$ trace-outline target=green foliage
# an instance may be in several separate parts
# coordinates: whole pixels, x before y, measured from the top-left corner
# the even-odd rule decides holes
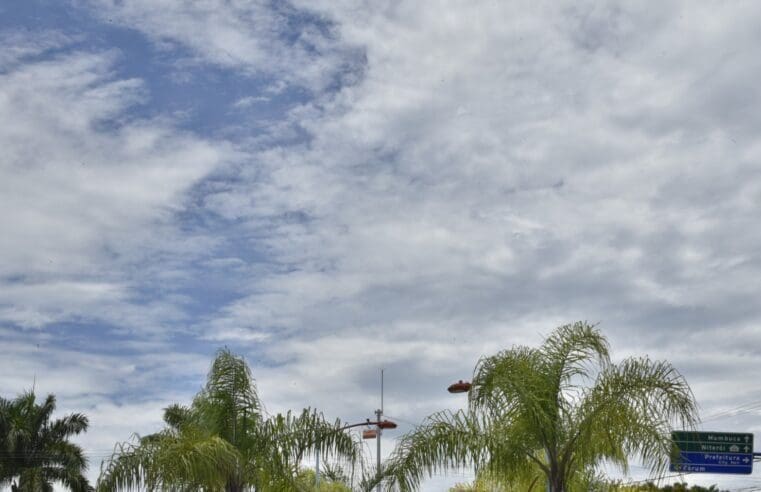
[[[636,456],[656,473],[664,472],[668,464],[672,424],[691,428],[696,421],[697,411],[693,395],[685,380],[669,363],[645,358],[629,358],[618,364],[611,363],[607,341],[594,326],[579,322],[557,328],[539,348],[517,346],[480,360],[475,368],[467,411],[435,413],[411,434],[403,436],[385,471],[387,489],[397,487],[403,491],[416,489],[424,476],[449,469],[475,468],[478,473],[506,490],[542,491],[548,479],[554,492],[596,490],[598,482],[593,470],[604,461],[627,470],[629,457]]]
[[[449,492],[517,492],[517,489],[511,486],[507,486],[489,478],[483,474],[471,483],[460,483],[449,489]]]
[[[619,481],[610,481],[598,476],[594,475],[589,477],[585,483],[576,484],[568,489],[589,492],[730,492],[726,490],[720,490],[715,484],[708,487],[696,485],[689,486],[686,482],[675,483],[670,485],[658,486],[651,482],[632,484],[626,484]],[[531,486],[513,484],[509,485],[501,484],[483,477],[479,477],[474,482],[459,484],[451,488],[449,492],[523,492],[531,490]],[[533,490],[544,491],[544,483],[533,486]]]
[[[34,391],[24,393],[13,400],[0,399],[0,486],[11,486],[12,492],[45,492],[53,490],[53,484],[57,482],[74,492],[83,492],[92,490],[84,476],[87,466],[87,461],[81,448],[69,442],[70,437],[86,431],[88,426],[87,416],[75,413],[50,421],[56,406],[54,396],[49,394],[42,403],[37,403]]]
[[[258,491],[298,490],[297,476],[301,460],[319,448],[323,458],[339,457],[354,463],[359,458],[360,448],[347,433],[340,432],[341,422],[328,423],[318,412],[306,409],[297,414],[290,412],[269,417],[263,411],[250,371],[244,360],[225,349],[219,352],[213,363],[204,388],[188,407],[175,404],[165,409],[164,417],[167,427],[160,432],[119,445],[111,459],[104,462],[98,484],[98,491],[149,489],[228,491],[234,492],[251,489]]]
[[[347,478],[341,474],[337,476],[328,473],[327,475],[323,474],[319,486],[316,485],[316,475],[314,470],[310,469],[302,469],[299,473],[296,479],[297,485],[296,490],[300,492],[352,492],[348,484]]]
[[[730,492],[727,490],[720,490],[715,484],[707,487],[696,485],[689,486],[686,482],[675,483],[670,485],[658,486],[651,482],[647,482],[640,484],[632,484],[610,483],[604,490],[604,492]]]

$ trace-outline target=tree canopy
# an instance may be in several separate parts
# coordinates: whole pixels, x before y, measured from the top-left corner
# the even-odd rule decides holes
[[[11,400],[0,398],[0,486],[10,486],[13,492],[52,492],[54,483],[59,483],[74,492],[84,492],[92,489],[84,475],[87,469],[87,460],[82,449],[69,441],[71,437],[86,431],[88,427],[88,419],[84,414],[73,413],[52,421],[52,415],[56,407],[55,395],[50,394],[41,403],[37,403],[34,391],[28,391]]]
[[[197,394],[189,406],[173,405],[164,410],[166,428],[159,432],[120,445],[114,456],[104,464],[98,486],[101,491],[144,489],[200,490],[237,492],[243,490],[268,491],[298,490],[300,461],[318,448],[324,457],[336,457],[353,462],[359,458],[360,447],[348,434],[339,431],[341,422],[328,423],[318,411],[306,409],[300,412],[268,416],[259,398],[251,372],[243,359],[226,349],[219,351],[213,363],[203,390]]]
[[[692,428],[697,418],[696,403],[687,382],[670,363],[633,356],[618,363],[611,362],[607,340],[596,327],[583,321],[556,328],[538,348],[517,346],[479,360],[474,371],[467,411],[443,411],[432,415],[420,426],[402,438],[385,470],[387,489],[397,486],[402,490],[415,490],[424,476],[448,469],[472,467],[495,482],[525,490],[543,491],[548,480],[553,492],[584,491],[586,477],[601,463],[606,462],[627,470],[630,457],[636,456],[656,474],[665,471],[671,449],[670,434],[673,425]]]

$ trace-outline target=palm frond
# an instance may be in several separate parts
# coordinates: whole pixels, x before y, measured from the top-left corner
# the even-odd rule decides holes
[[[590,364],[595,362],[605,368],[610,362],[609,347],[608,342],[596,326],[582,321],[558,327],[551,335],[546,338],[540,349],[548,366],[548,373],[554,377],[556,383],[554,391],[561,392],[563,384],[567,383],[575,376],[590,377]]]
[[[50,426],[50,433],[56,439],[62,439],[73,435],[77,435],[87,430],[89,424],[89,420],[84,414],[78,413],[73,413],[55,420]]]
[[[52,483],[57,481],[76,492],[91,490],[83,474],[87,468],[87,461],[81,448],[67,440],[71,436],[86,431],[88,424],[86,416],[79,414],[71,414],[50,422],[56,406],[54,395],[48,395],[40,404],[36,400],[36,395],[32,390],[21,394],[13,400],[0,400],[0,450],[7,457],[0,460],[0,484],[9,484],[15,481],[17,490],[31,491],[52,490]]]
[[[218,352],[209,372],[206,384],[189,406],[171,405],[164,410],[164,417],[167,427],[163,431],[121,445],[102,467],[98,488],[106,491],[145,488],[149,490],[195,490],[214,491],[223,489],[242,490],[247,487],[263,491],[294,490],[302,458],[319,448],[324,458],[339,457],[353,462],[358,459],[360,448],[349,435],[340,431],[340,422],[328,423],[319,412],[306,409],[299,413],[288,413],[265,419],[251,372],[243,359],[224,348]]]
[[[223,349],[218,352],[207,378],[205,389],[194,399],[192,406],[196,416],[204,419],[204,427],[212,428],[224,438],[233,443],[242,435],[241,426],[245,424],[240,420],[246,418],[250,420],[259,418],[261,407],[254,380],[249,368],[242,357],[236,356],[227,349]]]
[[[694,397],[686,381],[672,365],[664,361],[652,361],[647,358],[629,358],[617,365],[610,366],[599,375],[595,385],[589,388],[578,410],[574,440],[570,442],[566,454],[571,453],[571,445],[582,461],[589,461],[600,455],[626,469],[628,455],[636,454],[655,472],[664,472],[670,451],[670,432],[674,425],[681,427],[693,427],[697,419],[697,409]]]
[[[140,439],[135,443],[128,443],[117,446],[114,455],[102,464],[100,477],[97,484],[97,491],[132,490],[195,487],[211,490],[223,490],[228,476],[239,464],[239,454],[229,443],[218,437],[186,433],[180,437],[167,433],[158,437],[154,436],[147,439]]]
[[[415,490],[424,475],[453,468],[473,466],[478,474],[504,485],[507,490],[526,490],[547,479],[553,490],[590,490],[596,479],[595,467],[607,460],[626,469],[631,455],[637,455],[655,472],[664,471],[670,451],[670,430],[674,424],[689,427],[695,424],[697,413],[694,397],[683,377],[668,362],[653,362],[646,358],[632,358],[615,365],[610,362],[608,342],[596,327],[583,321],[558,327],[538,349],[519,346],[479,359],[474,372],[467,413],[436,413],[421,426],[402,438],[384,474],[387,487],[397,486],[402,490]]]
[[[165,423],[175,430],[180,430],[181,427],[192,419],[192,414],[190,408],[177,404],[173,404],[164,409],[163,419]]]
[[[479,422],[474,420],[463,412],[439,412],[431,416],[420,426],[410,433],[402,437],[383,471],[383,475],[388,491],[395,485],[404,491],[417,489],[424,476],[448,469],[459,469],[466,468],[476,463],[483,463],[488,455],[488,449],[484,430]]]
[[[521,419],[531,422],[530,427],[534,429],[538,440],[545,446],[549,446],[555,441],[554,432],[556,421],[557,394],[553,391],[546,372],[543,355],[540,351],[526,347],[514,347],[513,349],[500,352],[494,356],[483,358],[477,364],[469,396],[469,408],[473,414],[483,413],[493,420],[501,419],[506,420]]]

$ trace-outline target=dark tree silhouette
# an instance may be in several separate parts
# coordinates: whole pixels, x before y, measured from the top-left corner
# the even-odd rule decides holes
[[[70,437],[86,431],[88,426],[88,418],[82,414],[74,413],[55,420],[50,420],[56,406],[55,397],[51,394],[41,403],[37,403],[35,393],[31,391],[22,394],[13,400],[0,398],[0,485],[10,486],[13,492],[48,492],[53,490],[53,483],[58,482],[74,492],[83,492],[92,490],[84,474],[87,468],[87,461],[81,448],[68,441]]]

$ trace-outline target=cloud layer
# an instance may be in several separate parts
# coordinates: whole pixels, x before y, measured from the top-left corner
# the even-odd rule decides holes
[[[657,9],[592,2],[467,4],[312,2],[279,7],[257,2],[91,2],[85,5],[96,20],[139,31],[160,51],[197,70],[227,70],[252,80],[250,94],[229,99],[230,111],[249,112],[258,132],[266,120],[267,139],[236,127],[233,139],[177,127],[172,115],[142,120],[133,111],[150,96],[154,80],[114,74],[129,47],[83,50],[74,36],[53,32],[27,38],[13,30],[0,74],[0,114],[13,116],[0,126],[0,226],[11,233],[0,240],[0,317],[8,327],[0,336],[23,346],[6,387],[22,388],[35,360],[52,369],[66,352],[41,360],[31,333],[48,343],[94,330],[105,344],[117,336],[129,349],[78,360],[70,370],[82,375],[76,389],[66,392],[67,404],[89,405],[107,427],[126,408],[121,397],[161,373],[148,398],[128,404],[149,411],[169,401],[162,389],[178,399],[192,393],[215,346],[225,344],[248,356],[271,411],[312,405],[348,420],[365,419],[377,405],[378,371],[387,368],[386,411],[407,425],[438,409],[462,405],[442,391],[451,380],[467,377],[478,357],[515,344],[535,344],[556,325],[581,318],[601,323],[618,358],[638,353],[671,360],[687,376],[707,416],[760,399],[761,392],[747,368],[759,360],[761,308],[756,288],[760,274],[761,148],[757,141],[760,65],[757,58],[759,8],[751,3],[718,6],[666,1]],[[726,430],[756,431],[748,413],[705,425]],[[88,368],[100,364],[131,368],[104,386]],[[262,114],[259,106],[275,93],[287,101],[278,113]],[[86,353],[82,344],[65,349]]]
[[[186,194],[197,181],[237,156],[230,145],[206,141],[174,130],[169,122],[131,119],[127,108],[140,103],[145,87],[141,80],[113,78],[111,70],[118,57],[114,52],[71,51],[53,54],[43,59],[20,58],[0,75],[0,111],[8,117],[0,129],[3,152],[0,165],[3,174],[0,225],[9,232],[0,243],[1,311],[4,317],[22,327],[41,327],[54,322],[77,320],[103,320],[132,329],[139,327],[126,319],[139,295],[136,288],[161,280],[150,276],[149,268],[134,276],[134,268],[146,268],[155,255],[170,254],[176,257],[164,263],[160,276],[172,273],[166,268],[209,244],[183,235],[177,229],[173,217],[185,207]],[[30,57],[37,48],[44,55],[45,43],[17,40],[16,51]]]

